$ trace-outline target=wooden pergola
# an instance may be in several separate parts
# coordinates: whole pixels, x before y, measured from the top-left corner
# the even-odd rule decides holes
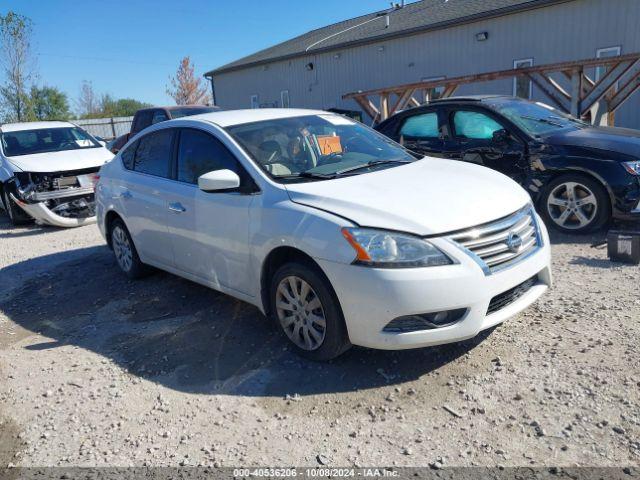
[[[417,106],[424,103],[415,98],[419,93],[425,101],[429,101],[429,92],[438,87],[443,88],[439,98],[451,97],[461,85],[525,76],[542,91],[557,108],[576,117],[585,119],[595,124],[614,124],[614,113],[640,86],[640,52],[615,57],[603,58],[595,58],[468,75],[440,80],[419,82],[345,94],[342,99],[353,99],[376,123],[384,120],[395,113],[408,107]],[[586,72],[602,68],[600,77],[597,81]]]

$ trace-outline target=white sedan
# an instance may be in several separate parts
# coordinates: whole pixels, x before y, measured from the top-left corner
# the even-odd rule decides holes
[[[407,349],[468,339],[520,312],[542,295],[551,283],[549,240],[544,226],[532,207],[527,193],[509,178],[484,167],[432,158],[415,159],[407,150],[369,128],[338,115],[317,111],[289,109],[265,109],[213,113],[160,123],[139,133],[101,170],[97,188],[97,222],[120,267],[130,278],[144,274],[149,264],[252,303],[274,319],[298,351],[311,359],[324,360],[338,356],[352,344],[383,349]]]
[[[15,225],[35,220],[41,223],[64,227],[75,227],[95,222],[94,179],[100,167],[114,156],[103,145],[81,128],[70,122],[33,122],[6,124],[0,125],[0,192],[2,200],[0,204]]]

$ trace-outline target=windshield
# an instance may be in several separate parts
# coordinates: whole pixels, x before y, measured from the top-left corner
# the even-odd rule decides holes
[[[102,146],[87,133],[78,127],[65,127],[61,128],[51,128],[3,132],[1,138],[3,151],[7,157],[16,156],[90,148],[98,148]]]
[[[170,114],[172,119],[176,119],[178,118],[200,114],[209,113],[219,111],[219,107],[199,107],[195,108],[191,107],[187,107],[183,108],[174,108],[170,109]]]
[[[572,128],[581,128],[587,125],[583,122],[540,102],[533,102],[510,100],[496,100],[498,101],[487,102],[495,109],[532,136],[542,135],[555,132],[561,129]]]
[[[409,152],[399,145],[371,129],[342,116],[327,114],[269,120],[233,126],[225,128],[242,146],[251,157],[271,176],[281,181],[292,180],[296,181],[331,178],[338,176],[365,173],[375,169],[391,167],[416,160]]]

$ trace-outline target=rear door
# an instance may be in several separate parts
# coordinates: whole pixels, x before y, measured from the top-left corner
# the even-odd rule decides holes
[[[404,118],[400,123],[398,131],[396,135],[396,140],[410,150],[422,155],[435,156],[442,156],[443,146],[444,148],[441,116],[438,109],[434,109],[421,112],[415,115]]]
[[[122,155],[123,165],[127,171],[123,175],[122,181],[115,192],[120,203],[126,224],[132,236],[136,247],[143,261],[169,266],[173,266],[173,256],[167,228],[167,203],[165,192],[168,186],[173,183],[170,179],[171,171],[174,129],[165,129],[146,134],[126,150]]]
[[[249,208],[254,198],[247,186],[253,183],[248,174],[222,142],[210,132],[195,128],[181,128],[178,140],[175,176],[176,180],[167,192],[168,210],[168,226],[172,241],[176,267],[183,271],[213,284],[246,293],[251,291],[248,274],[249,254]],[[198,177],[205,173],[221,169],[228,169],[237,173],[241,179],[241,187],[235,191],[213,192],[204,192],[197,187]]]
[[[444,151],[447,157],[481,165],[494,169],[520,182],[524,180],[527,171],[526,150],[525,143],[505,126],[498,117],[485,110],[470,108],[452,108],[447,114],[451,135],[446,139]]]

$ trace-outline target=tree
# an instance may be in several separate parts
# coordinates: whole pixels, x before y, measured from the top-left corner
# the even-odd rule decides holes
[[[81,83],[80,94],[76,102],[78,110],[79,116],[87,118],[94,116],[98,111],[99,113],[98,99],[93,89],[93,84],[89,81],[85,80]]]
[[[127,98],[121,99],[113,99],[108,93],[102,96],[100,103],[100,116],[105,117],[116,117],[133,116],[138,109],[151,107],[152,105],[147,103],[141,102],[134,99]]]
[[[208,88],[203,79],[195,76],[194,71],[194,67],[191,63],[189,56],[182,58],[175,77],[170,77],[170,81],[171,85],[166,88],[167,94],[173,98],[177,105],[202,104],[207,104],[211,102],[211,98],[208,92]]]
[[[43,86],[43,87],[32,86],[28,100],[28,120],[65,120],[71,117],[68,99],[65,93],[54,87]]]
[[[0,64],[6,80],[0,87],[0,97],[3,109],[8,119],[21,121],[26,120],[28,99],[27,86],[33,75],[33,64],[31,48],[32,23],[30,19],[19,14],[9,11],[5,16],[0,15]]]

